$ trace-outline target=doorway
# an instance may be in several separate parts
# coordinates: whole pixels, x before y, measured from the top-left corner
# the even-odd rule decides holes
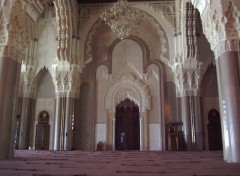
[[[38,150],[49,150],[49,144],[50,128],[49,121],[50,117],[49,113],[46,111],[42,111],[39,115],[38,123],[36,129],[36,134],[35,149]]]
[[[208,114],[208,134],[209,150],[222,150],[222,135],[221,130],[220,115],[218,111],[213,109]]]
[[[140,132],[139,111],[139,107],[134,102],[127,98],[126,99],[122,101],[117,105],[116,110],[116,114],[115,135],[115,149],[118,150],[140,150]]]

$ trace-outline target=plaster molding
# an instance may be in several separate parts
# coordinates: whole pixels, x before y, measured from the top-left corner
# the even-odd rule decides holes
[[[117,70],[113,76],[113,78],[111,79],[115,80],[121,76],[123,71],[123,68],[129,67],[141,80],[144,78],[143,74],[133,65],[135,64],[133,64],[128,60],[120,66]]]
[[[57,97],[76,97],[76,99],[79,95],[80,83],[80,67],[76,65],[69,65],[69,63],[62,62],[53,66],[52,75],[53,83],[55,87],[55,92]]]
[[[166,46],[168,43],[168,39],[165,37],[167,36],[165,32],[162,28],[161,24],[153,17],[149,14],[141,10],[141,12],[142,20],[146,23],[150,24],[156,32],[160,38],[161,43],[159,59],[161,60],[169,66],[170,66],[168,59],[165,58],[164,55],[168,50],[168,46]],[[105,24],[101,21],[103,20],[98,19],[94,25],[93,25],[91,30],[89,32],[85,42],[85,47],[84,51],[85,55],[84,60],[84,66],[85,66],[93,60],[93,56],[92,51],[93,53],[92,45],[95,34],[97,33],[99,28],[104,26]],[[133,32],[130,34],[134,34],[134,30]]]
[[[57,31],[58,40],[57,41],[57,55],[59,60],[66,60],[71,63],[71,47],[72,29],[72,22],[71,24],[72,16],[70,7],[70,3],[69,1],[61,0],[56,0],[54,1],[56,13]]]
[[[240,35],[240,24],[239,22],[240,14],[237,8],[233,2],[229,0],[228,5],[225,10],[223,5],[222,7],[222,11],[216,8],[217,9],[209,9],[208,13],[207,14],[208,16],[204,22],[203,20],[203,26],[204,32],[208,40],[215,55],[215,59],[217,60],[221,54],[225,52],[232,51],[240,51],[239,45]]]
[[[92,51],[92,46],[91,46],[94,36],[97,32],[98,28],[104,25],[100,19],[94,24],[93,28],[89,32],[89,33],[87,37],[86,44],[84,48],[85,48],[85,52],[84,50],[85,55],[84,60],[84,64],[83,62],[84,67],[93,60]]]
[[[108,73],[108,68],[104,65],[102,65],[98,67],[97,70],[97,79],[100,79],[102,77],[106,80],[110,80],[110,75]]]
[[[197,63],[198,64],[193,67],[186,68],[186,63],[180,63],[176,66],[175,75],[175,81],[177,89],[177,95],[178,97],[187,96],[197,96],[199,93],[199,89],[200,83],[202,76],[201,65],[203,65],[199,62],[198,62],[195,60]]]
[[[33,98],[35,98],[36,90],[36,86],[34,81],[35,77],[34,70],[30,68],[26,72],[22,72],[20,78],[20,86],[19,84],[20,92],[20,97]]]
[[[8,57],[20,63],[25,55],[25,51],[30,40],[33,36],[32,37],[33,31],[35,26],[32,20],[28,17],[24,11],[23,11],[21,2],[17,1],[13,3],[12,8],[10,3],[8,7],[4,7],[4,8],[5,9],[0,12],[0,46],[1,44],[0,51],[0,55],[3,57]]]
[[[133,74],[129,73],[128,74],[124,74],[120,79],[116,81],[108,88],[107,93],[105,99],[105,108],[110,112],[115,112],[115,108],[119,102],[125,99],[126,98],[128,98],[134,101],[139,107],[141,112],[146,112],[146,110],[151,108],[151,98],[149,92],[149,90],[146,85],[139,80],[137,80],[135,76]]]
[[[161,2],[151,2],[149,3],[149,7],[151,8],[158,13],[163,16],[163,17],[169,24],[170,25],[174,28],[176,28],[175,20],[176,22],[175,15],[176,15],[175,8],[175,1],[163,1]]]

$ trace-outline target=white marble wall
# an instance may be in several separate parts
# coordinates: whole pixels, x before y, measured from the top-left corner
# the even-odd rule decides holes
[[[36,72],[37,73],[44,67],[49,68],[47,69],[51,72],[52,71],[52,67],[53,61],[57,56],[56,51],[56,29],[54,29],[55,21],[55,19],[50,19],[52,18],[48,19],[43,19],[43,20],[39,22],[39,26],[40,26],[38,30],[39,34],[37,43],[36,56],[37,65]]]
[[[150,123],[149,126],[149,137],[150,135],[149,144],[149,149],[152,150],[162,150],[161,142],[162,138],[161,140],[160,124],[158,123]]]
[[[164,102],[161,102],[160,87],[160,72],[158,66],[151,64],[147,69],[147,73],[143,73],[143,52],[139,44],[132,40],[126,39],[118,43],[113,50],[112,59],[112,74],[109,74],[107,67],[102,65],[98,67],[96,75],[97,78],[96,83],[96,100],[97,104],[96,123],[96,138],[95,142],[96,144],[100,141],[106,142],[106,136],[112,136],[113,130],[107,129],[106,122],[113,119],[106,119],[114,117],[110,117],[109,114],[109,109],[106,109],[106,96],[109,90],[110,91],[112,86],[121,79],[123,75],[129,75],[133,76],[136,82],[141,82],[142,84],[147,86],[148,92],[151,98],[151,105],[150,109],[145,109],[147,115],[147,119],[148,132],[149,136],[145,135],[143,141],[149,141],[148,145],[150,148],[150,150],[162,150],[162,145],[164,138],[164,134],[160,132],[163,131],[164,127],[163,121],[164,122],[161,111],[162,110],[161,105]],[[119,93],[117,92],[115,97],[111,97],[111,103],[114,102],[115,107],[119,101],[115,99]],[[124,91],[122,91],[123,97],[132,99],[133,97]],[[139,102],[134,102],[139,105],[140,111],[144,111],[141,108],[143,103],[141,97]],[[110,111],[116,111],[113,107]],[[132,88],[136,90],[137,88],[133,86]],[[139,89],[136,91],[140,93]],[[127,85],[125,89],[128,89]],[[140,97],[140,95],[135,95]],[[112,141],[114,145],[114,141]]]
[[[98,142],[102,141],[105,145],[106,141],[106,123],[97,123],[96,126],[96,139],[95,143],[98,144]]]

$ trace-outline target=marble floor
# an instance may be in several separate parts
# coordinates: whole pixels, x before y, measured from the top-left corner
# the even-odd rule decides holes
[[[15,159],[11,160],[4,160],[0,161],[0,176],[240,176],[240,164],[230,164],[223,161],[222,152],[171,152],[149,151],[130,151],[122,152],[118,151],[114,152],[95,152],[73,151],[27,151],[19,150],[15,152]]]

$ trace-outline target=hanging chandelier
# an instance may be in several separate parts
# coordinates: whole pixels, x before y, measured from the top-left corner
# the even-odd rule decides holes
[[[129,37],[131,30],[134,25],[140,21],[140,11],[132,6],[127,0],[118,0],[110,10],[107,11],[103,13],[100,17],[104,20],[107,25],[111,27],[112,31],[116,34],[118,38],[122,40],[128,37]]]

